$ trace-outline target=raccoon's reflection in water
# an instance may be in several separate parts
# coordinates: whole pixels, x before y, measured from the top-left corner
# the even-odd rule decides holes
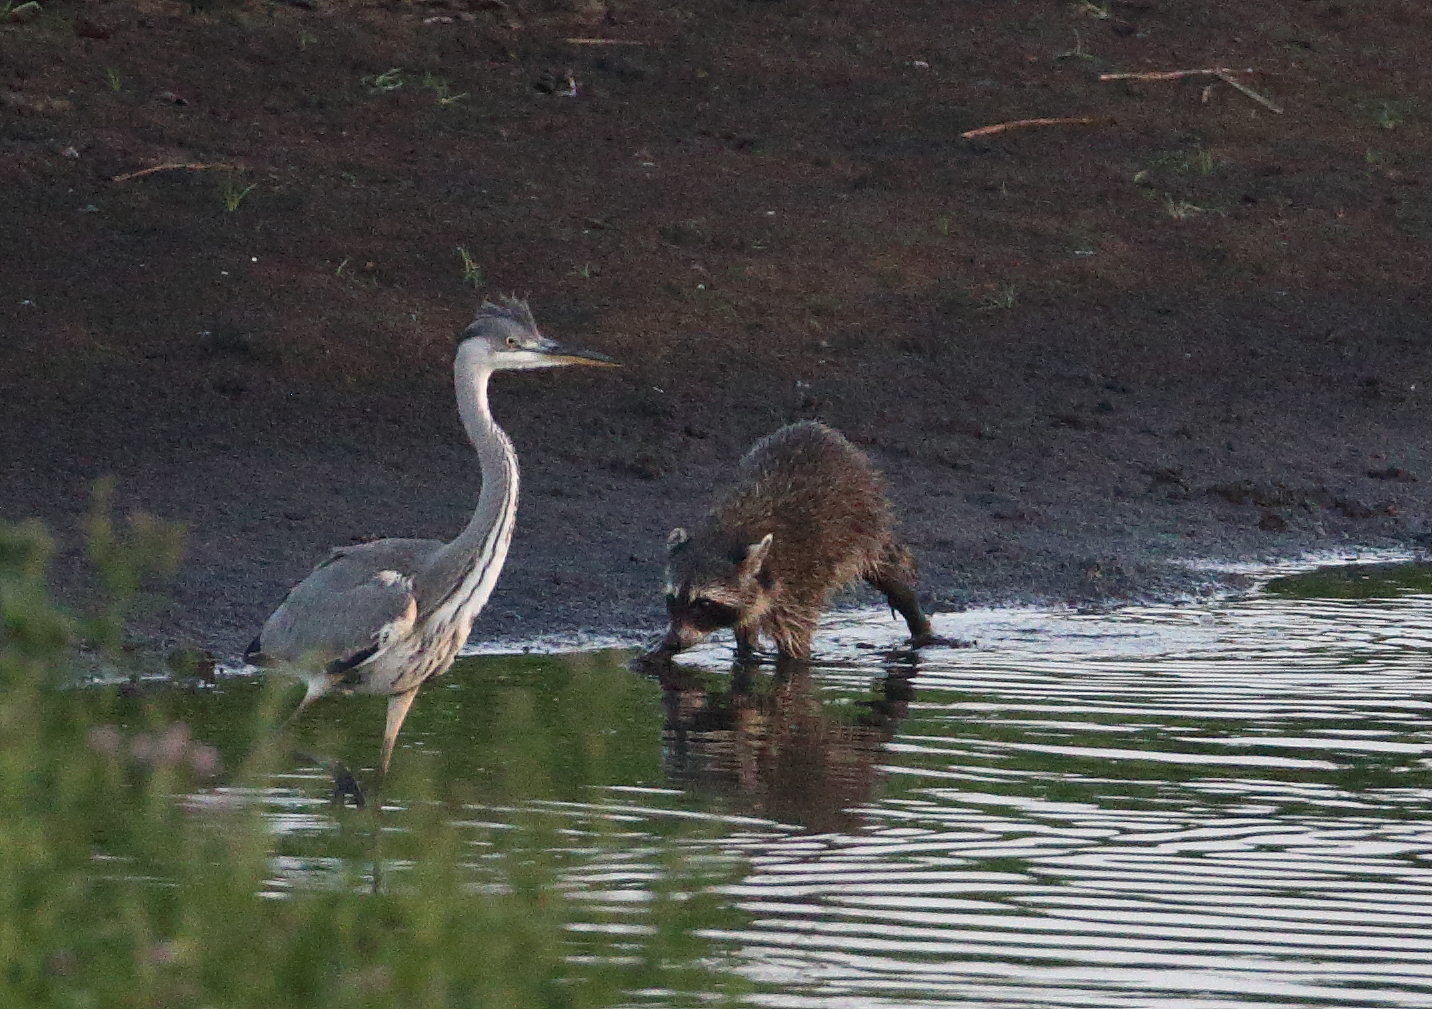
[[[665,709],[664,760],[666,777],[673,786],[724,796],[732,803],[732,811],[805,827],[816,832],[848,832],[860,826],[860,816],[853,810],[869,801],[884,745],[892,739],[914,695],[912,665],[889,666],[873,683],[870,699],[836,706],[824,704],[807,662],[783,659],[771,674],[738,663],[728,678],[682,666],[667,667],[660,674]]]

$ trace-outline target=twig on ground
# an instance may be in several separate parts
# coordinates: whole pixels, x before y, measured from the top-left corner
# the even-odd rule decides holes
[[[1283,109],[1273,102],[1235,79],[1227,72],[1221,72],[1214,75],[1245,95],[1266,107],[1275,113],[1282,114]]]
[[[167,163],[113,177],[111,181],[118,183],[142,176],[164,171],[177,170],[203,170],[220,169],[239,170],[237,166],[226,163]]]
[[[644,41],[602,38],[569,37],[564,39],[565,43],[577,45],[621,45],[644,46],[650,44]]]
[[[1090,117],[1060,117],[1056,118],[1036,118],[1004,122],[962,132],[961,136],[966,139],[1000,133],[1013,129],[1037,126],[1062,125],[1085,125],[1095,123],[1097,119]]]
[[[1240,71],[1227,68],[1208,68],[1201,69],[1159,72],[1125,72],[1100,74],[1098,79],[1102,81],[1125,80],[1156,81],[1176,80],[1192,76],[1213,76],[1223,81],[1242,93],[1274,112],[1281,114],[1284,110],[1269,99],[1233,78],[1234,73],[1258,73],[1251,68]]]
[[[1208,68],[1200,69],[1169,71],[1126,72],[1103,73],[1099,75],[1099,81],[1126,80],[1159,81],[1180,79],[1191,76],[1213,76],[1238,72],[1228,68]],[[1241,72],[1252,73],[1257,72],[1249,69]]]

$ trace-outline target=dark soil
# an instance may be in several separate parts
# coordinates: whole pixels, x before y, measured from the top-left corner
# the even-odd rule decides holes
[[[865,3],[861,0],[439,0],[399,3],[47,0],[0,23],[0,517],[43,517],[65,542],[60,581],[78,585],[78,523],[96,477],[114,475],[120,504],[188,523],[187,563],[139,627],[233,655],[328,546],[374,535],[452,536],[477,497],[476,462],[456,420],[449,374],[454,336],[483,294],[525,293],[548,334],[610,353],[626,368],[499,377],[493,407],[523,456],[524,505],[508,569],[475,633],[486,638],[589,629],[655,631],[665,530],[695,518],[749,442],[787,421],[816,416],[843,430],[884,468],[932,605],[1015,600],[1110,602],[1195,591],[1202,580],[1169,561],[1283,556],[1340,545],[1421,545],[1432,497],[1432,340],[1427,251],[1432,232],[1432,12],[1419,1]],[[1208,74],[1163,81],[1099,81],[1100,72],[1234,68],[1251,96]],[[1038,116],[1092,119],[963,139],[970,128]]]

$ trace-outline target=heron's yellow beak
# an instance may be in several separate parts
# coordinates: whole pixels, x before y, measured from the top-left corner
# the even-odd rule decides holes
[[[621,364],[608,356],[599,352],[570,347],[560,344],[556,344],[543,350],[543,355],[557,364],[598,366],[607,367],[617,367]]]

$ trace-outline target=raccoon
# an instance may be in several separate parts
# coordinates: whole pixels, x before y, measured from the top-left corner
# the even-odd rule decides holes
[[[679,527],[669,533],[666,601],[670,622],[665,638],[648,657],[668,657],[694,645],[717,629],[733,628],[739,656],[750,657],[765,633],[784,658],[808,658],[819,615],[834,592],[861,578],[886,595],[892,608],[904,617],[916,646],[934,641],[929,620],[919,606],[913,588],[917,570],[911,554],[893,537],[890,507],[879,475],[866,456],[836,431],[813,421],[787,425],[757,442],[740,462],[737,485],[717,503],[694,535]]]

